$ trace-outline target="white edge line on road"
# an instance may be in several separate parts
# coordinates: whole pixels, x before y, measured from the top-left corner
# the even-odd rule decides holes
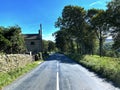
[[[56,90],[59,90],[59,62],[57,62],[57,77],[56,86]]]

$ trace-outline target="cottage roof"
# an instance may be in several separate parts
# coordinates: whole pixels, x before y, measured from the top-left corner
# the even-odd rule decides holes
[[[40,39],[40,38],[39,34],[25,34],[23,35],[25,39]]]

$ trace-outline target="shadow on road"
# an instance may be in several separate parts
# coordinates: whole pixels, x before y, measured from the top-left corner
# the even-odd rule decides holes
[[[46,60],[47,61],[51,61],[55,60],[60,62],[61,63],[74,64],[78,64],[76,62],[62,54],[56,53],[57,54],[53,54],[49,56]]]

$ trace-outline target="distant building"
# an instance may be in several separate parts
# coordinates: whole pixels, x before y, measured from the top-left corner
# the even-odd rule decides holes
[[[38,34],[23,34],[25,42],[25,47],[26,45],[27,52],[32,52],[32,54],[38,54],[36,53],[42,52],[42,27],[40,23],[40,31],[39,29]]]

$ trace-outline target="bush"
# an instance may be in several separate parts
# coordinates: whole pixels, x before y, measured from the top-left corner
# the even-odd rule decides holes
[[[42,60],[43,59],[42,52],[40,52],[33,57],[35,57],[35,61]]]
[[[46,51],[42,53],[42,56],[45,61],[46,57],[47,59],[49,55],[47,51]]]
[[[104,56],[113,57],[120,57],[120,53],[115,51],[104,51]]]
[[[72,60],[73,58],[76,62],[80,62],[78,61],[82,60],[83,56],[80,54],[74,54],[76,53],[72,54],[74,53],[70,54],[72,53],[66,55],[71,58]]]

